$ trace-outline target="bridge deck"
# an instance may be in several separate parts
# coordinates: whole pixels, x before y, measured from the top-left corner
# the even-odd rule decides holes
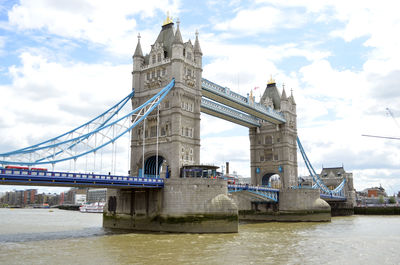
[[[75,173],[46,171],[7,169],[0,169],[0,185],[18,185],[41,186],[65,186],[107,188],[135,188],[139,187],[146,188],[161,188],[165,185],[163,179],[157,178],[148,178],[125,176],[104,175],[96,174]]]

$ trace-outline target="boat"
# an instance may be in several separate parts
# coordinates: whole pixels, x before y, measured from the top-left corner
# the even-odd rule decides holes
[[[105,204],[104,202],[94,202],[96,203],[85,204],[79,207],[80,212],[95,213],[103,213],[103,209]]]

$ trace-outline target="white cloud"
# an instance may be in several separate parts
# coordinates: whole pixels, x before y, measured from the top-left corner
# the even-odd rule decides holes
[[[27,52],[20,55],[22,66],[12,66],[9,71],[13,84],[0,87],[3,96],[8,99],[0,105],[0,113],[2,113],[0,120],[1,127],[7,129],[0,131],[0,142],[1,150],[5,152],[28,146],[61,134],[86,122],[103,112],[131,92],[131,65],[113,65],[109,63],[97,64],[70,63],[66,65],[51,61],[40,55],[34,55]],[[121,144],[118,150],[123,156],[123,161],[127,160],[127,147]],[[128,167],[127,161],[124,166],[119,167],[125,175]],[[68,169],[71,165],[67,164],[61,167]]]
[[[161,0],[139,1],[95,1],[86,0],[84,1],[59,1],[39,0],[34,2],[30,1],[22,0],[19,5],[15,5],[9,12],[9,18],[10,24],[15,26],[21,30],[33,29],[44,30],[52,34],[72,39],[84,40],[103,45],[111,51],[118,54],[128,54],[130,53],[137,34],[137,17],[146,18],[153,17],[157,11],[163,11],[168,10],[174,14],[179,14],[179,0],[167,1]]]

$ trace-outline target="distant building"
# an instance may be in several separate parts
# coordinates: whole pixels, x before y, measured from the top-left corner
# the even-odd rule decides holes
[[[85,195],[86,198],[86,196],[87,190],[87,188],[71,188],[70,190],[66,192],[61,195],[62,200],[62,204],[66,205],[69,204],[81,204],[79,203],[81,202],[77,203],[76,196],[77,194],[78,196],[78,201],[80,201],[84,198],[80,195]],[[86,199],[85,197],[85,201]]]
[[[376,187],[368,188],[364,190],[364,193],[366,193],[367,197],[372,198],[377,198],[381,196],[386,197],[387,197],[387,193],[386,193],[384,188],[380,185],[380,187]]]
[[[107,189],[88,189],[87,192],[87,203],[104,202],[106,201],[106,197]]]

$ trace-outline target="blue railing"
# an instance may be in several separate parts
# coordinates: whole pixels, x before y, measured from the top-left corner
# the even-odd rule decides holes
[[[274,189],[269,187],[261,186],[255,186],[240,184],[228,184],[228,192],[230,193],[242,191],[247,191],[254,194],[258,195],[271,200],[275,202],[279,202],[279,189]]]

